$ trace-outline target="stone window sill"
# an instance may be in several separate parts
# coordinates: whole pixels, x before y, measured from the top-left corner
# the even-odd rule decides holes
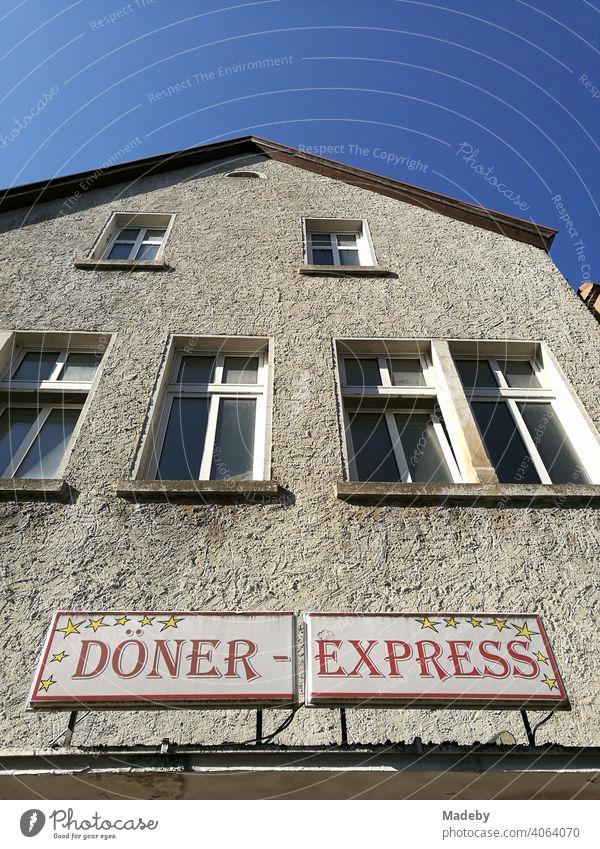
[[[64,479],[38,479],[0,478],[0,501],[53,500],[63,500],[68,488]]]
[[[249,481],[228,480],[220,481],[176,480],[165,481],[135,480],[119,480],[113,486],[116,496],[131,500],[162,501],[173,501],[186,500],[202,503],[206,502],[233,501],[240,503],[278,500],[279,486],[276,481],[253,480]]]
[[[337,481],[336,486],[336,498],[352,503],[375,505],[395,504],[407,506],[419,506],[432,504],[445,505],[498,507],[519,505],[528,506],[571,506],[600,507],[600,486],[586,485],[531,485],[509,484],[414,484],[347,481]]]
[[[169,268],[168,264],[162,261],[136,260],[95,260],[75,260],[74,264],[76,268],[84,270],[113,270],[146,271],[163,271]]]
[[[361,276],[372,277],[377,276],[386,277],[391,275],[390,270],[379,266],[348,266],[326,265],[313,265],[305,264],[298,269],[300,274],[320,276],[340,276],[344,277],[351,276]]]

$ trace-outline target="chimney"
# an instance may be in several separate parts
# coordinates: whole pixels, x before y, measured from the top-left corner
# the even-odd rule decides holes
[[[584,282],[578,289],[578,295],[599,321],[600,319],[600,284],[589,282]]]

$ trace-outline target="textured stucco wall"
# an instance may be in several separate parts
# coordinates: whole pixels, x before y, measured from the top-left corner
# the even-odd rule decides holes
[[[37,503],[1,504],[3,628],[0,643],[3,699],[0,738],[2,746],[36,747],[47,744],[66,725],[66,716],[25,714],[24,702],[53,609],[122,608],[356,610],[535,610],[544,615],[573,703],[573,713],[557,715],[538,736],[565,744],[599,745],[600,652],[595,620],[599,608],[598,513],[592,509],[352,506],[335,500],[332,489],[342,470],[332,351],[332,337],[428,337],[545,340],[598,427],[600,399],[595,381],[599,353],[597,324],[542,250],[278,162],[258,160],[267,180],[240,181],[222,177],[223,165],[198,174],[193,168],[141,180],[135,185],[86,192],[72,206],[61,200],[1,216],[0,254],[5,263],[0,328],[106,331],[115,335],[101,381],[71,457],[66,477],[79,494],[75,504]],[[272,476],[295,495],[289,506],[132,504],[111,495],[110,483],[129,474],[169,333],[261,335],[275,338]],[[88,716],[77,728],[76,743],[155,743],[166,736],[179,742],[238,741],[255,736],[252,712],[177,713],[98,713]],[[73,260],[84,257],[111,212],[117,210],[177,212],[165,257],[174,270],[164,273],[91,272],[74,269]],[[319,278],[300,276],[301,216],[367,218],[379,263],[395,271],[396,279]],[[524,741],[518,712],[348,711],[349,738],[365,742],[406,739],[481,741],[506,728]],[[337,712],[301,710],[281,742],[324,742],[340,739]],[[266,733],[282,719],[282,712],[265,714]]]

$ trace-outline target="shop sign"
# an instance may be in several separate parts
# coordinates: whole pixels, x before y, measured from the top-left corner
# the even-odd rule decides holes
[[[385,614],[311,613],[305,615],[306,704],[310,706],[342,706],[423,708],[428,707],[495,709],[570,709],[568,698],[541,619],[536,614],[476,613],[417,613]]]
[[[35,709],[126,709],[178,707],[263,707],[293,704],[297,700],[295,666],[296,625],[294,613],[230,613],[117,611],[83,612],[57,612],[50,628],[29,699],[29,707]]]

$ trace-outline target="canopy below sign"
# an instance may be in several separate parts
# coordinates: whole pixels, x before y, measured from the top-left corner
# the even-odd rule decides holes
[[[545,709],[570,709],[569,701],[540,617],[532,614],[449,613],[441,614],[385,614],[311,613],[306,615],[306,705],[311,706],[415,707]]]
[[[29,707],[37,709],[74,709],[159,708],[185,705],[193,707],[252,707],[288,705],[296,701],[295,651],[296,629],[294,613],[108,612],[61,612],[56,614],[48,635],[29,699]]]

